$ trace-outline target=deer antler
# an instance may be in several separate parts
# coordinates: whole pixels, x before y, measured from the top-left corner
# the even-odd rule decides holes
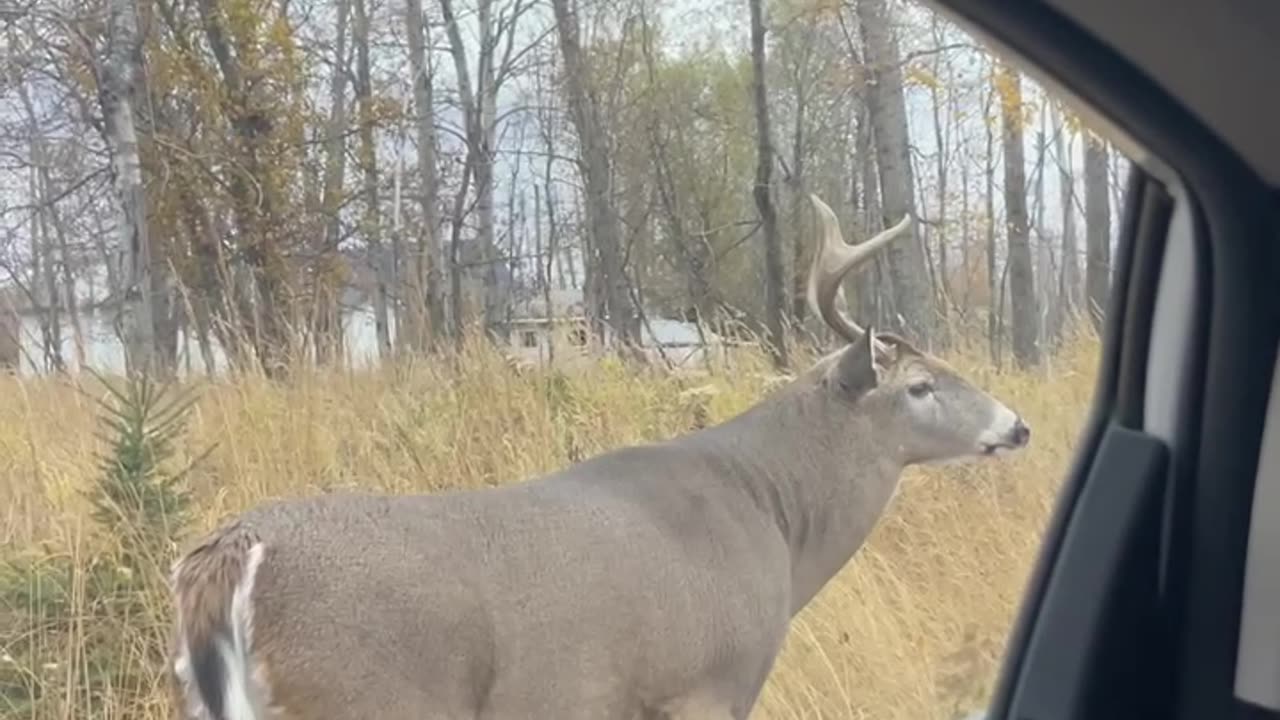
[[[811,311],[818,315],[837,333],[850,343],[858,340],[865,332],[860,326],[837,308],[836,303],[838,299],[843,303],[842,279],[851,271],[868,260],[908,229],[911,223],[910,215],[905,215],[898,224],[857,245],[849,245],[844,242],[836,215],[832,209],[815,195],[811,194],[810,198],[817,212],[819,228],[819,244],[815,251],[808,282],[807,301]],[[876,350],[884,350],[883,344],[876,340]]]

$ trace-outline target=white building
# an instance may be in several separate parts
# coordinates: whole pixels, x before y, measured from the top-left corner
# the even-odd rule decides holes
[[[573,367],[601,353],[604,348],[591,332],[586,316],[582,291],[577,289],[552,290],[550,313],[545,298],[541,296],[518,303],[513,309],[508,354],[519,363],[542,366],[552,363],[561,367]],[[644,352],[650,361],[659,366],[669,363],[674,369],[682,371],[706,370],[708,361],[719,362],[723,357],[725,343],[718,335],[706,329],[700,334],[695,323],[660,317],[648,317],[641,325],[641,341]],[[606,327],[606,343],[611,341]]]

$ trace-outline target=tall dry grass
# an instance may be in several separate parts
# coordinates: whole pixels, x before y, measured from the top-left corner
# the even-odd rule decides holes
[[[493,353],[472,348],[456,363],[402,365],[369,372],[303,371],[285,385],[250,376],[204,383],[176,464],[216,447],[186,478],[199,510],[192,534],[209,528],[224,516],[265,498],[356,488],[409,492],[504,483],[551,470],[613,447],[687,432],[700,422],[721,420],[752,404],[766,388],[768,373],[760,358],[741,359],[733,371],[691,383],[657,375],[639,377],[607,360],[569,378],[542,372],[516,374]],[[956,366],[1023,413],[1035,431],[1028,451],[1006,459],[949,468],[907,471],[902,490],[867,545],[798,619],[754,717],[780,720],[796,718],[950,719],[981,704],[988,690],[1038,542],[1090,400],[1096,363],[1096,343],[1082,339],[1055,358],[1052,369],[1034,376],[995,372],[975,353],[951,357]],[[53,589],[0,587],[0,717],[39,720],[94,717],[156,719],[170,717],[158,654],[165,643],[167,607],[161,578],[170,558],[156,558],[156,577],[118,613],[102,613],[103,604],[122,600],[95,597],[94,573],[113,562],[115,540],[91,524],[84,494],[99,472],[95,454],[103,451],[92,401],[65,379],[0,380],[0,560],[9,565],[61,562],[66,578]],[[3,690],[40,687],[40,699],[19,704]],[[102,679],[102,663],[111,664],[125,680]],[[80,379],[81,388],[93,395],[94,383]]]

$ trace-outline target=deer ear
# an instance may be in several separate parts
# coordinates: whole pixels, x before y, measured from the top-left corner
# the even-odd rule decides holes
[[[877,386],[878,376],[875,364],[874,346],[875,331],[869,326],[859,339],[845,350],[829,372],[828,377],[834,384],[851,397],[858,397]]]

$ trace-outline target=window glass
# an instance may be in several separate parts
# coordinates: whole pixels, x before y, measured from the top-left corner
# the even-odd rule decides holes
[[[453,0],[443,3],[201,0],[195,4],[44,0],[0,9],[0,602],[0,715],[28,718],[169,717],[170,566],[224,519],[268,501],[340,492],[434,493],[524,482],[620,448],[690,435],[785,395],[784,385],[833,391],[870,378],[901,390],[903,402],[973,409],[924,429],[896,416],[843,424],[804,405],[768,431],[709,447],[707,467],[752,467],[714,452],[751,452],[756,466],[797,470],[758,482],[833,482],[804,468],[842,467],[841,483],[806,497],[884,498],[882,513],[821,516],[803,556],[824,542],[858,547],[792,622],[752,718],[956,719],[985,706],[1033,559],[1091,399],[1127,161],[1055,96],[925,7],[901,0],[748,0],[744,2]],[[824,354],[858,345],[841,313],[946,362],[970,390],[910,365],[906,345],[875,351],[881,371],[822,384],[805,375]],[[913,217],[885,254],[835,280],[828,259],[817,309],[809,304],[809,280],[826,218],[851,245],[894,227]],[[609,576],[570,569],[546,586],[585,597],[612,581],[614,598],[658,596],[629,562],[653,547],[601,548]],[[673,500],[653,531],[696,556],[717,526],[705,507]],[[629,482],[696,483],[668,459],[641,467]],[[741,606],[707,589],[683,600],[719,619]],[[635,626],[633,642],[695,643],[694,633]],[[894,494],[866,468],[908,462]],[[862,432],[815,445],[805,439],[844,425]],[[967,465],[915,463],[955,453],[983,455]],[[565,632],[603,632],[587,611]],[[765,562],[729,542],[739,568]],[[421,567],[421,582],[450,583],[432,567]],[[555,673],[562,659],[548,654],[538,672]],[[806,509],[818,516],[844,507],[833,501]],[[379,621],[350,607],[333,616]]]

